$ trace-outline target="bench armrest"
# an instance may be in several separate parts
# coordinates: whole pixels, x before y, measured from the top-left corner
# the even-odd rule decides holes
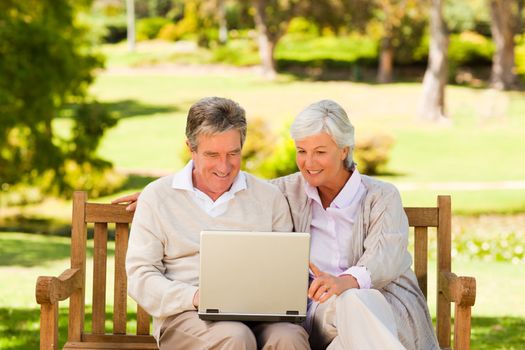
[[[439,277],[439,292],[442,293],[447,301],[455,303],[454,339],[454,350],[470,350],[471,314],[471,307],[474,305],[476,296],[476,280],[472,277],[457,276],[456,274],[448,272],[441,272]]]
[[[81,288],[82,284],[81,273],[79,269],[67,269],[59,277],[42,276],[38,277],[36,285],[36,300],[38,304],[54,304],[59,301],[67,299],[76,289]]]
[[[447,272],[441,272],[440,275],[439,291],[443,294],[448,301],[453,302],[457,305],[462,306],[473,306],[475,302],[476,292],[476,283],[475,278],[471,277],[457,276],[456,274]]]

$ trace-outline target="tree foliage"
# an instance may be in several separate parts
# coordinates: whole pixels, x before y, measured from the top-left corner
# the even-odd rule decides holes
[[[110,164],[97,157],[95,151],[105,130],[117,122],[101,106],[90,102],[87,97],[87,88],[94,78],[94,69],[102,66],[101,58],[90,52],[86,31],[76,20],[76,12],[90,5],[89,0],[1,0],[0,6],[0,183],[4,186],[23,182],[34,183],[62,192],[81,184],[75,183],[75,177],[67,177],[67,170],[74,163],[77,168],[89,166],[91,170],[107,168]],[[55,119],[69,117],[72,121],[72,133],[59,136],[53,126]]]

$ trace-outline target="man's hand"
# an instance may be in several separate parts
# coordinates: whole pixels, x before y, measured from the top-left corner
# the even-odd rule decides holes
[[[193,300],[193,304],[196,310],[197,308],[198,310],[200,299],[200,295],[199,290],[197,290],[194,295]]]
[[[126,208],[127,211],[133,212],[136,210],[137,202],[139,198],[140,192],[136,192],[136,193],[129,195],[117,198],[110,203],[115,204],[128,204]]]
[[[320,303],[324,302],[334,295],[339,295],[348,289],[355,288],[359,288],[359,285],[355,277],[348,275],[344,275],[337,277],[327,273],[320,271],[318,267],[310,262],[309,266],[315,277],[309,288],[308,293],[309,298]]]

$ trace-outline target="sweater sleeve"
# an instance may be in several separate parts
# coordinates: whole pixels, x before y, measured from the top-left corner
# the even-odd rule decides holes
[[[131,229],[126,260],[126,270],[128,278],[128,294],[153,317],[167,317],[188,310],[194,310],[193,297],[198,287],[176,280],[170,280],[164,275],[166,268],[163,263],[165,241],[162,230],[162,226],[156,212],[143,194],[138,204]]]
[[[290,208],[287,201],[281,191],[276,188],[273,204],[272,223],[272,230],[279,232],[289,232],[293,230],[293,226],[290,212]]]
[[[397,278],[411,266],[411,257],[407,250],[408,240],[408,221],[404,211],[399,193],[395,187],[391,185],[386,185],[382,190],[381,196],[372,202],[370,210],[370,220],[364,242],[364,253],[356,265],[366,267],[370,273],[371,279],[371,285],[373,288],[380,289]]]

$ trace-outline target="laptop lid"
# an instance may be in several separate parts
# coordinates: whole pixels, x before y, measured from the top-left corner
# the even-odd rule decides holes
[[[308,280],[308,270],[310,237],[309,233],[285,232],[208,231],[202,231],[200,243],[200,292],[199,315],[201,319],[212,320],[265,321],[281,321],[302,322],[306,316]]]

